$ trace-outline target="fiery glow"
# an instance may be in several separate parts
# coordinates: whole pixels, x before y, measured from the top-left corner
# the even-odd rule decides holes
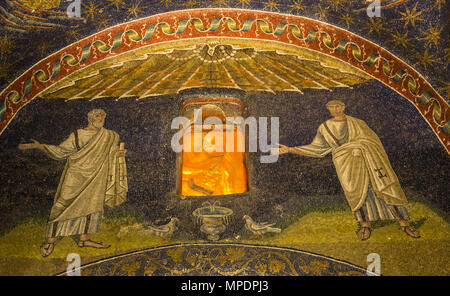
[[[238,145],[244,144],[244,137],[241,131],[234,129],[227,129],[198,132],[194,132],[193,127],[190,133],[185,139],[182,166],[181,194],[187,196],[201,196],[224,195],[247,192],[247,175],[245,161],[245,152],[237,152],[245,149],[238,149]],[[226,138],[234,140],[234,152],[226,152]],[[195,142],[195,138],[202,139],[203,144],[201,152],[195,152],[194,146],[200,144]],[[215,145],[216,151],[210,152]],[[190,147],[190,152],[185,152]]]

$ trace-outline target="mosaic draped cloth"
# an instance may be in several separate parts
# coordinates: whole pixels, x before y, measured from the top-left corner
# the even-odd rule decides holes
[[[326,123],[330,131],[328,132],[324,123],[320,125],[316,136],[310,145],[295,147],[300,151],[304,152],[313,157],[323,157],[332,151],[333,157],[333,161],[341,184],[352,211],[359,209],[365,203],[368,191],[370,185],[378,197],[388,205],[403,206],[407,204],[407,199],[400,185],[397,177],[390,164],[388,157],[378,136],[369,128],[365,122],[348,115],[345,121],[338,121],[328,120]]]
[[[58,160],[67,159],[55,197],[49,220],[47,231],[47,237],[65,236],[86,233],[94,233],[99,231],[104,204],[113,207],[125,201],[127,189],[120,184],[124,178],[124,164],[119,165],[119,161],[123,162],[123,157],[121,161],[116,155],[119,137],[116,132],[102,128],[99,132],[82,129],[77,130],[77,136],[74,132],[64,142],[57,146],[51,145],[44,145],[47,155]]]

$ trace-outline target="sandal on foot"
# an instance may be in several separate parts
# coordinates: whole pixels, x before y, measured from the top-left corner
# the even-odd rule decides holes
[[[357,234],[358,238],[363,241],[368,239],[369,238],[370,238],[372,230],[370,227],[361,227],[361,228]]]
[[[412,226],[408,225],[409,226],[401,226],[401,229],[408,235],[414,238],[419,238],[421,237],[419,231]]]
[[[55,243],[50,243],[46,242],[45,244],[44,242],[40,248],[40,252],[42,257],[44,257],[44,258],[48,256],[52,253],[54,249]]]
[[[103,242],[97,242],[90,240],[81,240],[78,242],[78,246],[81,247],[90,247],[100,249],[105,249],[110,247],[110,245],[106,244],[101,243]]]

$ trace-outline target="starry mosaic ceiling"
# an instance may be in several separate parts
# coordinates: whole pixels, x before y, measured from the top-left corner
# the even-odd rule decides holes
[[[375,42],[400,57],[420,72],[443,97],[449,98],[450,88],[448,80],[448,66],[450,59],[450,53],[448,41],[448,4],[446,0],[431,0],[427,1],[409,0],[382,0],[381,17],[368,18],[366,9],[372,0],[264,0],[260,1],[250,0],[215,0],[211,1],[193,0],[182,1],[166,0],[152,0],[148,1],[134,0],[81,0],[81,17],[68,18],[66,11],[71,2],[58,0],[5,0],[0,3],[0,87],[3,88],[36,62],[71,43],[111,26],[143,17],[169,11],[184,9],[208,7],[242,8],[305,16],[339,26]]]

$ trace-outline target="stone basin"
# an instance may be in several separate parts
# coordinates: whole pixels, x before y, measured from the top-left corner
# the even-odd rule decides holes
[[[200,228],[201,231],[206,234],[208,239],[215,241],[219,240],[219,234],[225,231],[227,225],[229,221],[229,217],[233,214],[233,210],[218,205],[218,201],[213,204],[208,202],[204,202],[202,207],[198,208],[193,211],[193,215],[197,220],[198,224],[202,224]]]

